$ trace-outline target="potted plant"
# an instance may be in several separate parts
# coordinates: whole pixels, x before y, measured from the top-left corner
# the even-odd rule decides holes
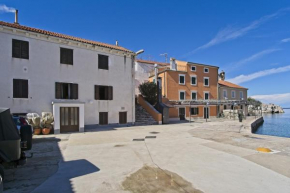
[[[40,127],[35,127],[33,128],[34,132],[34,135],[40,135],[42,130]]]

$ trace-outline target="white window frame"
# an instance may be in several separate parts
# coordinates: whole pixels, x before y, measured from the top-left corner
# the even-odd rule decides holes
[[[239,93],[240,99],[244,98],[244,92],[243,91],[239,91]]]
[[[223,91],[223,99],[228,98],[227,91],[225,88]]]
[[[179,74],[179,84],[181,85],[185,85],[186,80],[185,79],[185,74]],[[184,78],[184,83],[180,83],[180,77],[183,76]]]
[[[190,115],[193,116],[198,116],[199,114],[199,113],[195,115],[193,114],[191,114],[191,108],[197,108],[199,112],[199,107],[197,106],[193,106],[191,107],[190,108]]]
[[[204,91],[204,100],[209,100],[210,98],[210,92],[208,91]],[[208,94],[208,99],[206,99],[205,95]]]
[[[209,77],[204,77],[204,83],[203,81],[204,86],[209,87],[210,83],[209,81]],[[208,85],[205,85],[205,79],[208,79]]]
[[[191,100],[198,100],[197,99],[197,91],[191,91]],[[192,97],[192,93],[195,93],[196,94],[196,98],[194,99]]]
[[[194,72],[196,72],[196,66],[192,65],[191,67],[191,71]],[[195,70],[192,70],[192,67],[195,67]]]
[[[184,90],[180,90],[179,93],[179,100],[186,100],[186,92]],[[184,99],[181,99],[180,97],[180,93],[183,92],[184,94]]]
[[[209,69],[210,68],[206,68],[206,66],[204,69],[204,73],[209,73]],[[207,69],[208,72],[206,72],[206,69]]]
[[[233,90],[231,92],[231,98],[234,98],[235,100],[236,96],[236,92],[237,91]]]
[[[191,75],[190,82],[192,86],[196,86],[197,84],[197,76],[195,75]],[[195,81],[196,79],[195,84],[192,84],[192,78],[195,77]]]

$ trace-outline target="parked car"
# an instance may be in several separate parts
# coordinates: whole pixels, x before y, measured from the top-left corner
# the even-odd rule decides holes
[[[24,152],[32,148],[32,131],[30,125],[20,124],[18,129],[11,114],[9,109],[0,108],[0,192],[3,191],[3,179],[5,178],[5,174],[4,169],[8,167],[16,167],[19,165],[25,165],[27,157]],[[21,121],[18,118],[17,121]]]
[[[21,126],[29,125],[29,124],[25,118],[20,116],[13,116],[13,120],[15,124],[16,125],[19,132],[20,134],[20,130]],[[33,127],[31,126],[30,125],[32,132],[33,134]]]

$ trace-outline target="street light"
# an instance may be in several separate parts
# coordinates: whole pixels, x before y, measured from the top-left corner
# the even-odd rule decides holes
[[[136,55],[136,56],[140,54],[144,53],[144,49],[142,49],[140,50],[135,53]]]
[[[209,115],[208,111],[208,107],[209,103],[208,101],[206,104],[206,121],[207,123],[207,119]]]

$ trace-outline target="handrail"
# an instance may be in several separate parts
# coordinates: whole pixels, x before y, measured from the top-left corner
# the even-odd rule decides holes
[[[162,114],[157,111],[153,106],[144,99],[142,95],[138,95],[138,102],[153,118],[159,123],[157,124],[162,124]]]

